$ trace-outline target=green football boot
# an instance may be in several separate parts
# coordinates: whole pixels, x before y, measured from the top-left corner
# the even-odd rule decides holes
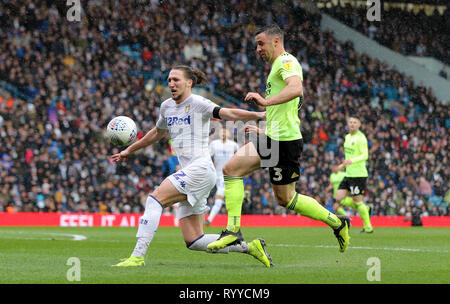
[[[221,249],[231,245],[239,244],[244,240],[241,232],[240,229],[235,233],[234,233],[228,230],[224,230],[216,241],[212,242],[211,243],[207,245],[207,249],[212,250],[212,251]]]
[[[144,257],[139,257],[131,256],[128,258],[123,259],[117,264],[111,266],[115,267],[129,267],[144,266],[145,264]]]
[[[248,243],[249,247],[249,254],[261,262],[267,267],[269,268],[274,266],[272,262],[272,260],[270,256],[266,251],[265,249],[266,245],[264,240],[259,238],[252,241],[252,242]]]
[[[337,215],[337,216],[341,221],[342,223],[340,227],[336,229],[334,229],[334,233],[338,241],[339,245],[339,251],[341,252],[345,252],[350,240],[349,232],[350,224],[351,219],[347,216]]]

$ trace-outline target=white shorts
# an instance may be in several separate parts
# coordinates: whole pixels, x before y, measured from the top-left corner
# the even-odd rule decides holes
[[[187,195],[187,200],[180,202],[178,212],[180,219],[191,215],[208,213],[210,208],[207,205],[207,199],[215,185],[216,179],[216,173],[213,163],[208,159],[199,159],[169,176],[168,178],[178,191],[183,194]]]
[[[224,197],[224,193],[225,189],[224,179],[223,176],[218,176],[216,179],[216,191],[215,195],[216,195]]]

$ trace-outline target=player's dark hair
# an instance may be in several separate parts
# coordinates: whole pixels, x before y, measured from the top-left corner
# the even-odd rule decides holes
[[[266,33],[266,35],[273,37],[279,37],[282,43],[284,40],[284,33],[282,29],[276,24],[271,24],[266,26],[258,28],[255,32],[255,36],[260,34],[262,33]]]
[[[348,119],[353,118],[357,119],[357,120],[361,121],[361,120],[360,116],[361,117],[360,113],[357,112],[353,110],[354,111],[350,111],[350,113],[348,115]]]
[[[183,72],[186,78],[190,79],[193,81],[192,88],[196,85],[202,85],[207,83],[208,81],[205,73],[198,69],[192,68],[188,66],[184,65],[178,65],[172,68],[172,69],[184,71]]]

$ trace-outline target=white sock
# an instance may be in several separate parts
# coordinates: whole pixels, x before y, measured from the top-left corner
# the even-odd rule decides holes
[[[191,250],[200,251],[204,251],[210,253],[214,253],[207,249],[207,245],[214,241],[215,241],[219,238],[219,234],[204,234],[196,240],[187,245],[187,248]],[[248,253],[249,249],[248,244],[244,241],[240,243],[242,244],[232,245],[231,245],[213,252],[215,253],[226,253],[233,252]]]
[[[174,215],[174,226],[177,227],[179,226],[179,207],[177,207],[179,206],[175,207],[175,211],[173,217]]]
[[[214,204],[212,208],[207,221],[211,223],[216,215],[219,213],[224,202],[222,199],[216,199]]]
[[[140,218],[138,230],[136,236],[138,239],[134,250],[131,256],[141,257],[145,257],[148,248],[157,230],[162,212],[163,208],[162,206],[153,196],[149,195],[147,199],[144,213]]]

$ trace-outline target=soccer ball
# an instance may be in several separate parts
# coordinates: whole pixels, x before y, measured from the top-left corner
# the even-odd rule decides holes
[[[135,122],[130,118],[126,116],[117,116],[110,121],[107,126],[106,133],[106,137],[113,145],[121,147],[127,146],[134,142],[136,138],[137,134],[137,128]]]

